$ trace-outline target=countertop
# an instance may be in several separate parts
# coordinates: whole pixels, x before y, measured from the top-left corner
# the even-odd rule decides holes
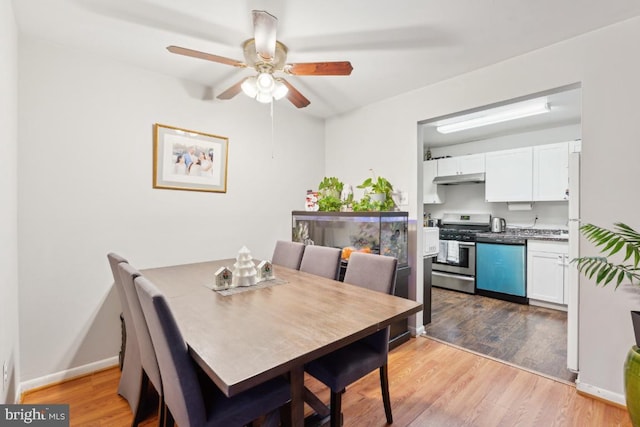
[[[508,227],[506,231],[502,233],[493,233],[489,232],[485,233],[477,233],[476,237],[494,237],[498,234],[502,234],[508,236],[518,237],[530,240],[542,240],[551,241],[568,242],[568,234],[567,230],[559,229],[544,229],[522,228],[510,228]]]

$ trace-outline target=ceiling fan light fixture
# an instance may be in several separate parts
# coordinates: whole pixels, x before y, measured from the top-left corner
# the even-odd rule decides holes
[[[241,86],[242,91],[248,96],[252,98],[255,98],[258,92],[258,89],[256,81],[256,77],[250,77],[246,79],[245,79]]]
[[[286,96],[288,92],[288,88],[287,87],[280,79],[276,79],[274,89],[272,93],[273,97],[275,100],[279,100]]]
[[[272,95],[270,92],[266,92],[258,91],[257,96],[256,94],[255,98],[258,102],[265,103],[270,103],[272,100]]]
[[[550,111],[550,107],[546,97],[544,97],[492,109],[442,121],[436,124],[436,129],[439,133],[446,134],[508,121],[545,113]]]
[[[275,82],[273,76],[269,73],[263,72],[257,76],[257,87],[259,92],[265,92],[270,93],[274,90]]]

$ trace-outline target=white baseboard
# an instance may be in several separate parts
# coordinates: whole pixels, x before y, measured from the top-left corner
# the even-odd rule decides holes
[[[616,393],[603,389],[597,387],[592,385],[581,382],[579,378],[576,381],[576,390],[580,392],[594,397],[600,399],[604,400],[624,406],[626,406],[625,396],[622,394]]]
[[[17,395],[20,396],[25,392],[37,388],[60,382],[69,379],[87,374],[118,365],[119,362],[118,355],[110,358],[105,359],[81,366],[62,371],[26,381],[20,383]]]
[[[424,325],[422,325],[418,327],[418,328],[410,326],[408,328],[410,332],[413,337],[418,336],[419,336],[425,333],[425,329]]]

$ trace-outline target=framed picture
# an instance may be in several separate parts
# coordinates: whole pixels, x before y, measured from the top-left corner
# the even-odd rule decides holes
[[[154,148],[153,187],[156,188],[226,193],[227,177],[228,138],[155,123],[154,128]]]

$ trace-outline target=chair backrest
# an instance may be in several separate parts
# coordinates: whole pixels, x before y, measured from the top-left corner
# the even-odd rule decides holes
[[[310,245],[305,247],[300,267],[300,271],[306,272],[331,279],[337,279],[339,270],[341,254],[341,250],[337,248],[321,246]]]
[[[149,331],[135,287],[134,280],[141,275],[140,272],[128,264],[121,264],[119,267],[119,273],[130,310],[133,322],[132,327],[135,328],[140,354],[142,367],[159,394],[163,394],[162,382],[157,360]]]
[[[396,277],[397,271],[397,259],[393,257],[358,252],[354,252],[350,255],[343,282],[389,294],[393,294],[395,290]],[[388,345],[390,330],[389,326],[384,329],[362,339],[365,342],[386,358],[388,351]]]
[[[358,252],[354,252],[350,255],[344,279],[344,282],[377,291],[389,294],[393,294],[395,290],[397,259],[393,257]]]
[[[163,382],[165,402],[177,424],[181,427],[198,427],[206,424],[206,411],[202,393],[194,363],[188,352],[188,348],[178,327],[171,311],[163,294],[143,275],[135,279],[135,285],[154,346]]]
[[[134,322],[132,319],[131,310],[127,299],[125,290],[120,275],[119,268],[119,264],[128,265],[128,261],[124,258],[112,252],[107,254],[107,256],[113,276],[115,286],[119,297],[127,335],[129,350],[133,353],[137,353],[137,350],[133,350],[132,347],[137,346],[137,339],[136,332],[134,329]]]
[[[279,265],[288,268],[297,270],[299,269],[301,260],[305,249],[305,245],[301,243],[277,240],[271,262],[276,265]]]
[[[125,318],[125,323],[127,322],[128,310],[126,296],[123,289],[119,274],[118,265],[121,263],[129,263],[126,259],[112,252],[107,254],[108,259],[117,291]]]

